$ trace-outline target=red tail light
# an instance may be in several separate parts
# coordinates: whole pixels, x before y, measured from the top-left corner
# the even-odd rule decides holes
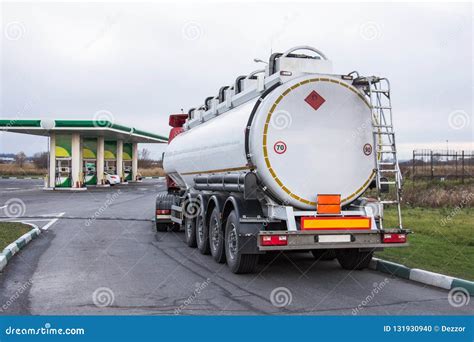
[[[383,243],[404,243],[407,241],[406,236],[406,234],[395,234],[389,233],[391,234],[384,234],[383,237]]]
[[[288,237],[285,235],[264,235],[262,236],[261,237],[261,245],[264,246],[280,246],[287,245],[288,243]]]
[[[157,209],[156,211],[156,215],[168,215],[170,214],[170,210],[163,210]]]

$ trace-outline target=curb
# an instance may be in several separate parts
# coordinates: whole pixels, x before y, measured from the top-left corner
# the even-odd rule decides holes
[[[21,249],[40,234],[41,230],[35,225],[30,223],[22,222],[23,223],[29,225],[34,229],[26,233],[15,241],[6,247],[4,249],[0,254],[0,272],[4,269],[10,259]]]
[[[450,290],[457,287],[461,287],[467,290],[472,295],[474,295],[474,282],[449,276],[420,269],[412,268],[412,269],[400,264],[395,263],[376,258],[373,258],[368,268],[375,270],[397,276],[398,277],[444,289]]]

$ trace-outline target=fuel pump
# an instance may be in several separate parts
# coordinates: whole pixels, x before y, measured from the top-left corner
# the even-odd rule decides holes
[[[57,158],[56,161],[55,184],[56,187],[71,187],[72,185],[71,159],[72,158]]]
[[[97,183],[96,161],[95,159],[94,159],[87,159],[83,160],[83,171],[84,183],[86,186],[89,185],[96,185]]]
[[[124,180],[127,181],[131,181],[132,179],[132,161],[130,160],[124,160],[123,162],[123,166]]]
[[[105,163],[105,168],[106,172],[112,175],[116,175],[117,170],[116,165],[116,160],[106,160]]]

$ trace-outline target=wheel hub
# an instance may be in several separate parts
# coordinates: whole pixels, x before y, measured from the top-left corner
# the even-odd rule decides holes
[[[204,239],[204,231],[202,221],[203,220],[199,220],[198,218],[197,223],[197,227],[198,237],[200,241],[203,241]]]
[[[215,219],[213,220],[212,229],[212,242],[213,248],[215,251],[218,247],[219,234],[218,223],[217,219]]]
[[[188,236],[191,236],[192,232],[192,221],[189,219],[187,219],[186,222],[186,232]]]
[[[232,227],[230,231],[228,236],[229,256],[234,260],[237,253],[237,234],[235,225],[232,222]]]

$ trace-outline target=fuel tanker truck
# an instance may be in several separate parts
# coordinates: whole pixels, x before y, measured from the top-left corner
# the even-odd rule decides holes
[[[408,231],[402,227],[400,207],[401,175],[397,159],[390,98],[390,84],[386,78],[361,76],[356,71],[339,75],[332,71],[332,64],[323,52],[308,46],[299,46],[282,53],[272,53],[265,68],[237,78],[232,84],[221,87],[216,95],[205,98],[203,104],[189,110],[187,114],[172,114],[169,119],[171,130],[168,144],[163,156],[163,164],[167,181],[167,190],[159,193],[156,200],[156,227],[158,231],[184,230],[186,243],[204,254],[211,254],[217,263],[226,263],[233,273],[249,273],[256,269],[259,255],[272,251],[294,251],[311,252],[315,258],[323,260],[336,258],[344,269],[362,269],[368,266],[374,252],[385,248],[406,246]],[[398,219],[386,228],[383,221],[383,208],[389,205],[397,207]]]

